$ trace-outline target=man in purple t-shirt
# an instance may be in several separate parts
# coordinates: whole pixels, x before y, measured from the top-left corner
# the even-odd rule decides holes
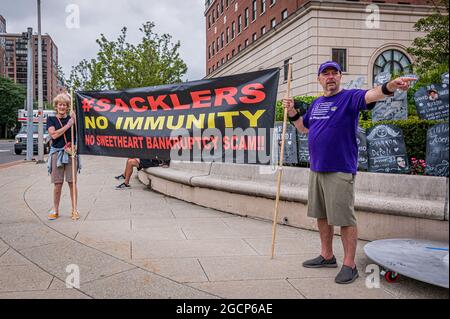
[[[323,95],[315,100],[306,113],[302,116],[295,110],[293,99],[283,99],[283,106],[287,108],[289,119],[302,134],[308,132],[308,139],[311,167],[308,191],[308,216],[317,219],[321,242],[321,256],[304,262],[302,266],[310,268],[318,268],[322,267],[337,268],[336,258],[333,253],[332,242],[334,231],[334,226],[340,226],[344,252],[344,259],[342,269],[336,277],[334,282],[344,284],[353,282],[358,276],[355,261],[355,257],[357,242],[357,226],[354,210],[354,185],[358,159],[357,132],[360,111],[374,108],[374,103],[392,94],[398,89],[407,90],[413,78],[398,78],[370,90],[346,90],[341,88],[342,73],[340,65],[335,62],[327,61],[320,66],[318,72],[318,80],[323,89]]]

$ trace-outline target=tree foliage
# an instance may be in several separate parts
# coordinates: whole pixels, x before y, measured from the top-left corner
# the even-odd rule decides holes
[[[160,85],[181,82],[183,76],[187,71],[187,67],[179,54],[180,43],[171,44],[171,37],[168,33],[160,36],[153,31],[154,22],[146,22],[139,30],[144,34],[140,43],[136,45],[126,42],[127,28],[122,28],[120,36],[114,41],[110,41],[102,34],[96,41],[100,48],[95,59],[88,60],[84,59],[76,66],[72,68],[70,76],[67,82],[68,86],[78,90],[98,90],[113,89],[118,90],[130,88]]]
[[[18,109],[23,108],[26,96],[26,92],[23,86],[15,83],[11,80],[0,76],[0,128],[1,136],[6,136],[8,133],[8,128],[14,127],[17,121],[17,114]]]
[[[434,10],[432,14],[424,18],[418,20],[414,27],[416,31],[426,33],[426,35],[422,37],[418,37],[414,40],[412,46],[407,51],[415,57],[416,61],[414,67],[417,73],[425,73],[431,69],[445,65],[448,70],[449,50],[449,4],[448,0],[436,0],[431,2],[434,4]]]

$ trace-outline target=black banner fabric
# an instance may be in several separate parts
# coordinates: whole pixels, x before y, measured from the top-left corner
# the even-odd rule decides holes
[[[79,144],[79,154],[101,155],[106,156],[169,159],[215,161],[232,161],[236,162],[268,164],[270,156],[270,134],[275,122],[275,109],[279,76],[279,69],[269,69],[255,72],[170,85],[157,86],[116,91],[76,91],[76,103]]]

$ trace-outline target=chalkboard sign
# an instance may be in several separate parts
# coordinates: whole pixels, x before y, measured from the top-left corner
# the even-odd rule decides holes
[[[306,133],[301,133],[297,132],[298,155],[298,161],[301,163],[309,163],[310,161],[309,149],[308,140],[308,134]]]
[[[297,148],[297,144],[296,129],[292,124],[287,123],[285,137],[284,160],[284,164],[298,164]],[[277,150],[275,157],[276,156],[274,163],[278,163],[280,154],[281,144],[282,141],[281,138],[283,126],[283,122],[275,122],[275,137],[274,142],[276,146],[273,150]]]
[[[375,78],[374,83],[374,87],[379,86],[385,83],[386,82],[390,81],[391,77],[391,76],[390,72],[380,72]]]
[[[409,173],[410,171],[402,130],[394,125],[377,125],[367,130],[367,143],[369,166],[369,171],[372,172],[399,173]]]
[[[294,106],[299,112],[300,110],[300,114],[305,114],[307,111],[310,105],[310,104],[307,103],[302,101],[296,100],[294,102]]]
[[[443,74],[442,74],[441,78],[441,82],[444,84],[447,84],[448,86],[449,82],[449,73],[447,72]]]
[[[440,176],[449,176],[449,123],[441,123],[434,126],[428,129],[427,134],[426,162],[426,168],[425,172],[427,175]]]
[[[415,102],[417,111],[421,119],[430,120],[444,120],[448,119],[449,115],[449,95],[448,84],[434,84],[424,87],[419,88],[415,94],[414,97]]]
[[[358,169],[361,170],[368,170],[368,162],[367,145],[366,132],[364,128],[358,127],[357,135],[358,155]]]
[[[351,80],[350,82],[343,84],[343,88],[346,89],[350,90],[351,89],[362,89],[363,84],[364,86],[364,81],[365,81],[364,77],[359,77],[354,80]]]
[[[377,102],[372,112],[372,122],[377,122],[387,120],[400,120],[407,119],[408,113],[407,92],[396,90],[393,97],[387,97],[382,100]]]

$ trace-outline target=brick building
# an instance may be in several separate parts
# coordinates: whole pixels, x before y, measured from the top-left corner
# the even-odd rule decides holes
[[[5,68],[5,42],[6,44],[5,38],[1,37],[0,38],[0,76],[4,76]],[[2,15],[0,15],[0,33],[6,33],[6,21]]]
[[[335,60],[344,67],[344,82],[364,76],[364,87],[371,87],[376,74],[382,71],[408,72],[413,59],[405,50],[419,34],[414,29],[414,23],[419,19],[428,15],[432,9],[428,0],[381,1],[281,0],[206,0],[205,5],[206,33],[206,77],[215,77],[277,67],[285,69],[280,78],[279,96],[284,94],[287,64],[291,60],[293,67],[293,95],[318,94],[321,90],[317,83],[317,68],[324,60]]]
[[[27,49],[27,40],[20,38],[6,37],[6,54],[5,70],[4,74],[15,82],[22,84],[26,89],[27,83],[27,58],[28,54]],[[58,49],[51,37],[47,34],[42,35],[42,54],[43,76],[43,100],[50,103],[59,90],[59,84],[57,78],[58,54]],[[33,100],[37,101],[38,93],[38,61],[37,56],[38,36],[33,34]]]

